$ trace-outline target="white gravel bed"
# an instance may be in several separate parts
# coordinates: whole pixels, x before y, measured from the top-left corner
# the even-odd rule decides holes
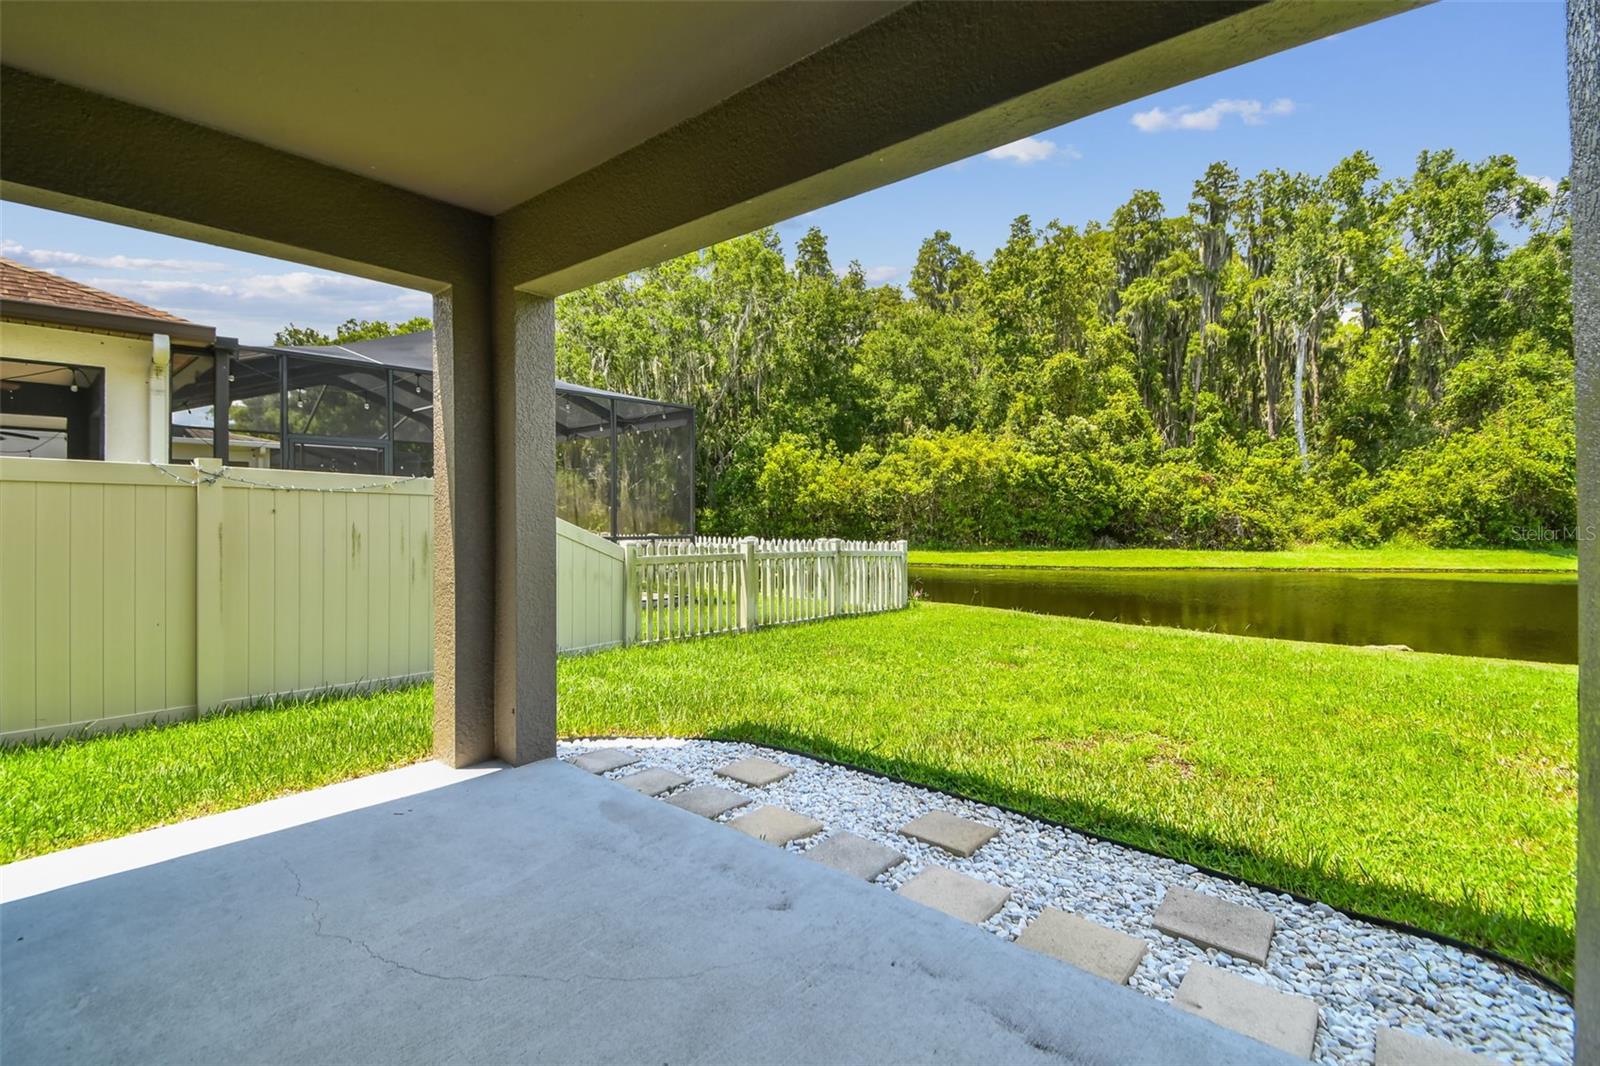
[[[601,747],[630,747],[642,756],[641,762],[605,775],[616,778],[649,765],[671,769],[699,784],[715,784],[822,821],[825,832],[787,846],[801,852],[835,830],[847,830],[891,846],[909,858],[875,882],[893,890],[931,863],[1013,889],[1011,899],[984,927],[1001,937],[1014,938],[1046,905],[1073,912],[1145,940],[1150,949],[1129,985],[1156,999],[1170,1000],[1191,962],[1205,962],[1229,969],[1274,988],[1314,998],[1322,1008],[1313,1061],[1341,1066],[1373,1063],[1376,1029],[1394,1025],[1507,1061],[1568,1066],[1573,1062],[1573,1010],[1567,999],[1511,969],[1456,948],[1349,918],[1331,909],[1202,874],[1191,866],[1101,841],[1006,811],[756,745],[700,740],[618,739],[559,743],[558,754],[565,759]],[[1266,968],[1159,933],[1150,922],[1163,893],[1170,886],[1184,886],[1273,913],[1277,925]],[[898,826],[934,808],[996,826],[1000,834],[966,860],[897,834]],[[752,754],[795,768],[795,774],[766,788],[750,788],[714,775],[715,768]],[[746,806],[723,815],[723,822],[751,809]]]

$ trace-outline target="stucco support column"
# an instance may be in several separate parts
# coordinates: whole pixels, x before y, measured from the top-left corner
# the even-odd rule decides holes
[[[495,749],[498,756],[515,765],[555,755],[556,715],[556,641],[554,365],[555,329],[554,299],[519,292],[505,285],[495,292],[494,408],[496,461]]]
[[[495,700],[494,671],[495,624],[495,456],[494,452],[492,327],[487,277],[459,282],[435,297],[434,462],[434,750],[437,758],[453,766],[468,765],[495,756]]]
[[[554,301],[495,286],[485,278],[458,283],[435,299],[435,756],[457,767],[495,757],[516,765],[555,755],[555,620]]]
[[[1568,0],[1569,98],[1573,158],[1572,162],[1573,290],[1576,379],[1579,516],[1579,800],[1578,898],[1576,971],[1577,1063],[1581,1066],[1600,1066],[1600,0]]]

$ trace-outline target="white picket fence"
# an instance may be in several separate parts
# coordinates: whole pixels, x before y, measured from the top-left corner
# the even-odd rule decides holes
[[[834,539],[774,540],[702,537],[693,542],[665,541],[626,545],[627,608],[624,643],[652,643],[903,608],[908,604],[907,542],[859,542]]]

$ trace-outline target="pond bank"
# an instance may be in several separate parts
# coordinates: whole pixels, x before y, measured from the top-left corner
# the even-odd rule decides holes
[[[909,559],[913,566],[1061,569],[1208,570],[1306,570],[1311,571],[1565,573],[1577,574],[1577,559],[1575,549],[1439,549],[1404,547],[1360,548],[1312,547],[1269,552],[1138,548],[1114,549],[913,549]]]
[[[912,564],[910,571],[913,594],[929,600],[1144,625],[1353,646],[1402,646],[1409,651],[1576,664],[1578,647],[1576,574],[1557,571],[1509,572],[1485,570],[1344,570],[1208,568],[1173,569],[1113,568],[964,567]]]

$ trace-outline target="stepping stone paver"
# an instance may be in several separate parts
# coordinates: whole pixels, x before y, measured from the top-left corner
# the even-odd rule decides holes
[[[1244,906],[1181,887],[1173,887],[1168,889],[1153,919],[1154,926],[1162,931],[1261,965],[1265,964],[1275,927],[1275,919],[1269,912],[1253,907]]]
[[[1309,1059],[1312,1053],[1319,1019],[1318,1004],[1310,998],[1278,991],[1233,973],[1197,962],[1190,966],[1173,999],[1174,1006],[1291,1054]]]
[[[999,832],[994,827],[950,814],[944,811],[932,811],[917,818],[901,827],[898,832],[911,838],[940,848],[962,858],[970,857]]]
[[[826,866],[863,880],[871,881],[905,860],[905,856],[892,848],[852,833],[840,831],[806,850],[805,856]]]
[[[759,839],[781,847],[795,840],[810,836],[822,830],[822,824],[811,818],[776,806],[764,805],[727,823],[733,828]]]
[[[1011,895],[1011,890],[990,884],[941,866],[931,866],[905,883],[899,890],[900,895],[943,912],[953,917],[979,925],[997,913]]]
[[[747,804],[751,801],[738,792],[716,786],[697,786],[682,791],[666,799],[665,802],[704,817],[714,819],[730,810]]]
[[[791,768],[763,758],[755,757],[746,757],[714,771],[719,776],[726,777],[752,787],[765,787],[790,775],[795,771]]]
[[[1438,1039],[1391,1027],[1384,1027],[1377,1030],[1375,1066],[1487,1066],[1495,1060],[1479,1055]]]
[[[1046,908],[1016,939],[1017,945],[1049,955],[1116,984],[1125,984],[1138,967],[1149,947],[1144,941],[1067,912],[1052,908]]]
[[[674,772],[658,768],[648,768],[622,776],[618,781],[647,796],[657,796],[671,789],[688,783],[690,779]]]
[[[638,754],[628,749],[620,748],[604,748],[589,751],[570,759],[571,764],[586,771],[596,774],[602,774],[638,762],[640,758]]]

